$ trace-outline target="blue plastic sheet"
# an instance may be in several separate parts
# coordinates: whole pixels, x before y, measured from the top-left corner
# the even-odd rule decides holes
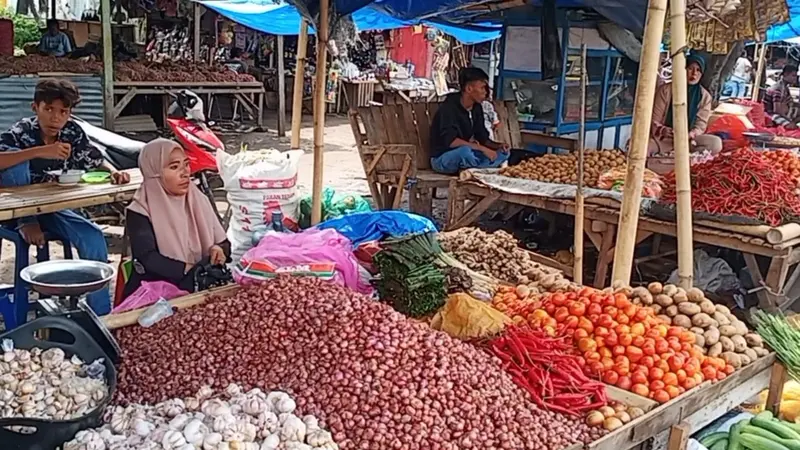
[[[285,3],[275,3],[262,0],[198,0],[198,2],[235,22],[256,30],[275,35],[298,35],[301,21],[301,15],[295,6]],[[375,7],[370,6],[359,9],[352,13],[352,18],[359,31],[385,30],[401,28],[421,23],[437,28],[468,45],[493,40],[500,37],[500,28],[487,26],[480,29],[466,26],[462,27],[438,23],[403,20],[395,18]],[[314,30],[310,28],[308,33],[313,34]]]
[[[318,225],[317,228],[324,229],[334,229],[349,239],[355,248],[362,243],[382,239],[386,237],[397,237],[409,234],[437,231],[436,226],[428,218],[407,212],[391,210],[352,214],[326,221]]]
[[[785,40],[798,37],[800,36],[800,0],[788,0],[786,1],[789,11],[790,19],[787,23],[774,25],[767,30],[766,37],[766,41],[767,43]]]

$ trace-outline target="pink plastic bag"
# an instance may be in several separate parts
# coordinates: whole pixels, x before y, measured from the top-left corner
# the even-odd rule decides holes
[[[244,284],[272,279],[284,274],[299,276],[312,276],[324,279],[329,279],[364,294],[372,294],[372,288],[360,275],[358,262],[354,255],[351,242],[345,237],[333,229],[320,230],[313,228],[299,233],[286,233],[268,232],[261,240],[257,246],[247,251],[233,269],[233,276],[237,283]]]
[[[146,307],[152,305],[161,298],[168,300],[190,294],[180,289],[171,283],[163,281],[156,281],[152,282],[142,281],[141,286],[133,293],[121,303],[112,310],[113,314]]]

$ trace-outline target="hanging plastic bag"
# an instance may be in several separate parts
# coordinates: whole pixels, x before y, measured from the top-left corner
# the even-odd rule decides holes
[[[273,279],[281,275],[310,276],[331,280],[362,293],[372,294],[372,287],[361,277],[358,262],[353,254],[353,247],[348,239],[334,230],[321,230],[313,228],[296,234],[269,232],[263,237],[257,246],[247,251],[233,268],[234,279],[237,283],[244,284]]]
[[[151,305],[155,303],[160,299],[164,299],[169,300],[189,294],[189,292],[180,289],[171,283],[164,281],[152,281],[154,282],[143,281],[140,287],[121,303],[112,310],[112,314],[143,308]]]
[[[487,304],[463,293],[456,293],[448,296],[447,302],[434,317],[431,322],[431,328],[445,332],[455,338],[465,339],[485,337],[500,333],[511,320],[501,312],[496,310]]]

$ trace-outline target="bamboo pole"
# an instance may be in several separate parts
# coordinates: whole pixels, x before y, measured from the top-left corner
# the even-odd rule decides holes
[[[659,69],[660,46],[664,28],[667,0],[650,0],[641,54],[634,109],[631,144],[628,156],[627,172],[624,184],[623,199],[620,216],[612,277],[614,281],[621,281],[628,285],[630,280],[641,199],[642,184],[649,140],[655,90]]]
[[[584,164],[586,102],[586,87],[587,81],[586,77],[587,49],[586,44],[581,44],[580,94],[580,115],[578,143],[577,180],[575,208],[574,242],[573,281],[579,285],[583,283],[584,228],[584,197],[583,186]]]
[[[692,215],[690,173],[689,124],[688,118],[686,57],[684,50],[686,41],[685,20],[686,0],[670,0],[670,29],[672,61],[672,94],[673,128],[677,205],[678,274],[679,278],[679,286],[687,290],[693,286],[693,270]]]
[[[320,223],[322,210],[322,199],[324,151],[325,101],[325,91],[327,75],[327,66],[326,68],[329,19],[329,0],[320,0],[320,6],[319,21],[316,34],[317,38],[316,51],[317,55],[316,76],[313,95],[314,99],[314,153],[312,199],[312,208],[311,225]]]
[[[308,24],[306,20],[302,18],[301,23],[296,52],[296,66],[293,90],[292,118],[291,129],[291,149],[300,149],[300,132],[302,120],[302,108],[304,81],[305,63],[308,39]]]
[[[277,60],[278,82],[278,115],[277,126],[278,136],[283,137],[285,136],[286,120],[286,102],[285,75],[284,52],[284,36],[278,34],[277,39]]]
[[[762,79],[762,74],[764,70],[765,57],[767,50],[767,44],[761,44],[758,58],[757,69],[755,76],[754,81],[752,92],[752,101],[759,101],[759,94],[760,86]]]
[[[112,38],[111,11],[110,0],[101,0],[101,23],[103,51],[103,94],[104,116],[104,127],[109,130],[113,131],[115,118],[113,112],[115,103],[114,94],[114,78],[113,55]]]
[[[193,59],[195,63],[200,62],[200,51],[201,29],[201,20],[203,13],[203,7],[200,3],[194,2],[193,19]]]

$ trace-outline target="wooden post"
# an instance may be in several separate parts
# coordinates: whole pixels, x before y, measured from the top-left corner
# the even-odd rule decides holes
[[[573,245],[574,249],[573,278],[574,282],[580,285],[583,283],[584,228],[584,198],[583,185],[584,165],[586,98],[586,87],[587,81],[586,77],[587,49],[586,44],[581,44],[580,95],[580,115],[578,143],[577,176],[574,235],[574,241]]]
[[[200,3],[194,2],[193,19],[193,59],[195,63],[200,62],[200,40],[201,20],[203,12],[203,7]]]
[[[777,417],[780,411],[780,405],[783,392],[784,386],[788,378],[788,373],[785,367],[781,362],[776,360],[772,367],[767,399],[765,409],[772,412]]]
[[[101,0],[101,21],[103,52],[103,95],[104,117],[104,127],[109,130],[114,130],[114,77],[113,56],[110,0]]]
[[[277,60],[278,82],[278,120],[277,127],[279,137],[284,137],[286,132],[286,111],[285,78],[284,55],[284,36],[278,34],[277,39]]]
[[[631,143],[627,163],[627,172],[624,184],[623,199],[620,215],[612,276],[612,280],[628,284],[630,280],[641,199],[642,184],[649,140],[656,83],[658,77],[661,41],[664,29],[667,0],[649,0],[647,19],[642,47],[634,108]]]
[[[755,74],[754,82],[752,90],[752,100],[757,102],[759,99],[759,93],[762,76],[763,70],[764,72],[765,57],[767,50],[767,44],[765,43],[760,45],[760,52],[758,56],[757,70]]]
[[[313,94],[314,108],[313,112],[314,124],[314,146],[312,198],[312,209],[311,224],[316,225],[321,221],[322,201],[324,150],[324,133],[326,106],[325,101],[325,92],[327,76],[327,71],[326,67],[329,19],[329,0],[320,0],[320,10],[316,36],[316,52],[317,56],[316,69],[316,77]]]
[[[305,61],[307,49],[308,35],[308,23],[302,18],[298,39],[296,57],[296,67],[293,91],[292,120],[291,129],[291,149],[300,149],[300,132],[302,121],[302,109],[304,81]]]
[[[678,267],[679,286],[687,290],[693,287],[693,258],[691,189],[688,109],[687,102],[687,86],[686,57],[684,50],[686,41],[685,20],[686,0],[670,0],[670,28],[672,60],[672,92],[675,170],[676,181],[677,211]]]
[[[691,429],[688,423],[682,421],[681,423],[674,425],[670,428],[670,432],[667,446],[667,450],[686,450],[687,448],[688,440],[691,433]]]

